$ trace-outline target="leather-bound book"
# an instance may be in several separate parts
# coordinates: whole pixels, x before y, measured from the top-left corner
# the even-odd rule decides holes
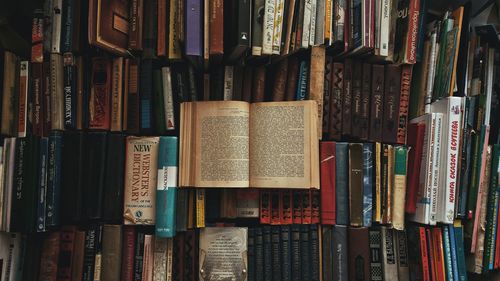
[[[337,140],[341,138],[342,128],[342,120],[343,116],[342,111],[343,86],[344,80],[343,81],[344,70],[344,66],[342,63],[334,62],[332,70],[332,76],[330,106],[329,128],[328,130],[329,138]]]
[[[350,143],[349,146],[349,208],[350,226],[363,226],[363,144],[359,143]]]
[[[123,226],[123,234],[122,238],[123,242],[122,245],[121,268],[121,280],[126,281],[134,281],[134,257],[135,253],[136,233],[136,226]]]
[[[260,66],[256,68],[255,67],[254,76],[253,91],[253,95],[252,102],[263,102],[265,98],[266,67],[264,66]]]
[[[167,53],[167,48],[166,48],[168,40],[167,37],[167,27],[168,29],[167,20],[167,14],[168,8],[167,10],[168,1],[158,1],[157,4],[157,43],[156,49],[157,51],[157,56],[165,57]]]
[[[251,102],[252,96],[253,78],[254,72],[254,68],[250,66],[246,65],[244,68],[242,91],[242,101],[249,102]]]
[[[333,57],[328,55],[325,58],[324,73],[324,77],[323,81],[324,85],[323,100],[323,106],[322,108],[323,112],[323,116],[321,121],[322,127],[322,137],[327,140],[328,135],[330,116],[330,107],[332,91],[332,80],[333,74],[332,76],[333,70],[332,72],[333,64]]]
[[[123,55],[127,54],[129,27],[129,15],[128,2],[121,0],[112,0],[108,1],[100,0],[89,0],[89,18],[88,22],[89,40],[90,44],[94,45],[119,55]]]
[[[224,36],[224,0],[214,0],[209,2],[210,15],[209,22],[210,35],[209,36],[209,51],[211,56],[219,56],[224,54],[223,36]]]
[[[284,58],[277,64],[276,68],[276,72],[274,80],[274,85],[272,95],[272,100],[275,101],[284,101],[285,99],[285,94],[287,81],[288,63],[288,59]]]
[[[310,100],[315,100],[318,106],[317,111],[319,121],[317,125],[318,135],[321,139],[322,133],[322,126],[321,122],[323,119],[323,106],[324,84],[325,68],[326,52],[324,46],[312,46],[311,49],[311,56],[310,69],[309,84],[308,88],[309,92],[307,96],[308,96]]]
[[[121,274],[122,245],[122,225],[104,225],[103,229],[102,248],[102,263],[101,280],[118,281],[122,280],[120,276]]]
[[[107,130],[110,128],[111,106],[110,101],[111,103],[111,61],[105,57],[94,57],[92,60],[92,67],[91,90],[89,100],[89,129],[96,129]]]
[[[400,94],[401,86],[401,67],[397,65],[385,65],[385,81],[383,118],[382,134],[382,138],[383,142],[392,143],[397,143],[397,132],[399,120],[398,119]]]
[[[353,60],[352,66],[351,91],[351,122],[352,126],[351,131],[351,136],[359,140],[361,133],[361,120],[362,98],[362,75],[363,65],[362,61],[358,60]]]
[[[127,44],[129,49],[136,51],[142,50],[142,45],[143,23],[143,10],[144,0],[131,0],[130,3],[130,10],[129,25],[128,40]]]
[[[344,62],[343,90],[342,103],[342,135],[349,136],[352,134],[352,96],[353,68],[354,62],[350,59],[346,59]]]
[[[40,259],[40,265],[39,280],[48,281],[57,281],[57,276],[58,266],[60,246],[60,233],[57,231],[53,231],[47,236],[43,242],[41,258]]]
[[[412,214],[416,213],[417,195],[419,187],[419,179],[420,175],[421,163],[423,148],[425,129],[425,123],[413,123],[408,125],[408,144],[409,148],[408,153],[408,170],[407,181],[406,194],[405,209],[406,213]]]
[[[74,242],[74,246],[72,260],[71,276],[71,280],[82,280],[83,272],[84,251],[85,249],[85,232],[83,231],[76,231],[75,233]]]
[[[370,256],[369,235],[368,228],[364,227],[358,228],[350,227],[348,228],[349,244],[349,280],[354,281],[366,281],[371,280],[370,275]]]
[[[406,144],[407,125],[408,121],[409,109],[410,95],[410,91],[412,76],[412,65],[403,65],[401,69],[401,80],[399,102],[399,110],[397,116],[397,137],[396,142],[400,144]]]
[[[372,79],[370,103],[371,107],[370,110],[369,133],[369,137],[370,141],[378,142],[382,142],[382,126],[383,120],[384,98],[384,65],[372,65]]]
[[[290,56],[288,59],[288,70],[287,74],[286,91],[286,101],[292,101],[296,99],[297,84],[298,80],[299,62],[298,58],[295,54],[295,56]]]
[[[76,226],[65,226],[61,228],[60,235],[60,244],[59,261],[57,273],[57,280],[64,281],[71,281],[72,275],[72,270],[74,247]]]
[[[140,98],[139,91],[140,81],[139,77],[140,71],[140,59],[130,59],[128,71],[129,75],[128,80],[124,82],[128,84],[128,95],[123,98],[127,100],[127,107],[124,107],[124,111],[126,111],[127,117],[127,133],[132,134],[138,134],[140,130]]]
[[[332,249],[333,253],[333,280],[340,281],[347,281],[349,274],[349,265],[348,261],[349,251],[348,239],[347,226],[339,225],[335,225],[333,228]],[[357,243],[355,247],[359,246]]]
[[[371,77],[372,73],[372,65],[367,63],[363,63],[362,77],[361,88],[361,109],[359,117],[359,138],[363,140],[368,140],[369,134],[369,129],[370,107],[371,85],[372,81]]]

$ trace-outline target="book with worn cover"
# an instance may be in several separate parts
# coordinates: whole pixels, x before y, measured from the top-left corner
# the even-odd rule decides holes
[[[368,228],[364,227],[348,227],[348,235],[349,247],[348,251],[349,267],[349,272],[350,280],[370,280],[370,256],[369,233]]]
[[[347,226],[335,225],[333,229],[332,247],[333,255],[333,264],[334,268],[333,273],[333,280],[344,281],[351,280],[347,278],[349,275],[348,257],[348,253],[349,249],[348,240]]]
[[[129,44],[128,33],[129,35],[129,15],[128,2],[121,0],[114,0],[110,1],[100,0],[90,0],[89,5],[88,36],[90,44],[94,45],[119,55],[123,55],[127,54],[127,48]],[[137,26],[137,28],[142,28],[142,26]],[[133,20],[132,24],[137,23]],[[136,2],[142,2],[141,0]]]
[[[336,189],[335,191],[336,183],[336,143],[329,141],[320,143],[321,179],[321,223],[323,224],[334,225],[336,221]]]
[[[103,225],[102,244],[102,259],[101,280],[105,280],[116,281],[120,280],[121,272],[122,246],[122,225]]]
[[[238,187],[299,188],[319,188],[319,146],[317,132],[317,104],[313,101],[277,102],[253,103],[230,101],[217,102],[190,102],[181,104],[180,161],[180,187]],[[274,154],[274,144],[291,149],[289,154]],[[235,153],[231,160],[226,157],[227,153]],[[221,149],[221,144],[225,144],[227,150]],[[250,159],[249,148],[254,152]],[[301,132],[302,137],[297,137],[297,132]],[[289,123],[301,120],[299,123]]]
[[[350,226],[362,226],[363,224],[363,156],[363,144],[359,143],[350,143],[349,146],[349,210]]]
[[[336,142],[336,187],[335,191],[336,195],[336,223],[341,225],[345,225],[349,224],[349,187],[348,189],[349,180],[348,167],[349,169],[348,160],[348,143],[342,142]]]
[[[408,149],[404,146],[395,146],[394,149],[394,180],[393,189],[394,187],[392,206],[392,224],[395,229],[400,230],[404,230],[404,226],[405,214],[404,210],[405,202],[406,189],[407,175],[407,159]]]
[[[110,128],[111,110],[111,61],[105,57],[94,57],[92,60],[92,78],[90,95],[89,100],[89,129],[98,129],[107,130]]]

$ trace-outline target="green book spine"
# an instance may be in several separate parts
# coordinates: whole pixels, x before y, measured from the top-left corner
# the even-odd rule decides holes
[[[467,216],[470,220],[472,218],[476,208],[477,194],[478,196],[479,179],[481,167],[481,161],[483,146],[485,139],[486,130],[487,130],[486,126],[482,126],[481,130],[479,135],[474,135],[473,138],[474,150],[473,154],[472,167],[471,175],[469,185],[468,211]]]

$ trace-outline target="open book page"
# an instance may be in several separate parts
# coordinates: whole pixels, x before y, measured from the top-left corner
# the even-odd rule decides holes
[[[215,101],[213,102],[197,102],[193,103],[195,116],[194,125],[194,134],[190,137],[194,140],[193,149],[194,157],[195,187],[249,187],[249,104],[245,102],[231,101],[225,101],[219,102]]]
[[[285,188],[319,188],[319,164],[317,127],[317,106],[315,101],[295,101],[293,102],[276,102],[256,103],[251,105],[250,130],[250,187]]]

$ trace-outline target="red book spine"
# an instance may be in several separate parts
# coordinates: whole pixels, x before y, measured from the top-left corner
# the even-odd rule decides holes
[[[311,200],[312,195],[311,190],[304,190],[300,193],[302,193],[302,224],[311,224],[312,222],[312,206],[311,208],[312,198]]]
[[[444,281],[446,280],[446,276],[444,268],[444,259],[443,246],[442,233],[441,228],[437,227],[432,229],[434,248],[435,257],[436,277],[438,279],[434,279],[432,280],[440,281]]]
[[[124,226],[123,235],[122,253],[121,276],[121,281],[134,281],[134,264],[135,252],[134,254],[136,232],[134,226]]]
[[[405,63],[412,64],[416,63],[417,44],[419,36],[419,30],[418,30],[420,14],[420,0],[411,0],[410,4],[408,16],[408,29],[406,47]]]
[[[412,72],[412,65],[403,65],[401,73],[401,85],[400,96],[398,120],[397,139],[397,143],[401,144],[405,144],[406,142],[407,124],[409,108],[409,100],[411,84]]]
[[[332,225],[336,224],[336,208],[335,203],[336,199],[335,195],[336,174],[336,161],[335,157],[336,147],[336,143],[329,141],[327,142],[322,142],[320,146],[320,162],[321,198],[321,224]]]
[[[210,28],[209,45],[210,55],[223,55],[223,38],[224,32],[223,28],[224,22],[224,17],[223,0],[211,0],[210,3],[210,13],[209,30]]]
[[[282,209],[281,224],[292,224],[293,222],[292,208],[293,204],[293,199],[292,201],[293,196],[293,192],[290,190],[280,190],[280,195],[282,202]]]
[[[128,96],[126,97],[127,101],[127,108],[123,110],[126,111],[127,119],[127,133],[132,134],[138,134],[140,129],[140,103],[139,88],[140,84],[139,77],[140,59],[130,59],[129,64],[128,70],[129,76],[128,81],[124,81],[128,84]]]
[[[310,190],[311,211],[311,223],[314,224],[319,224],[320,222],[320,217],[321,215],[320,208],[321,194],[319,190]]]
[[[292,209],[292,220],[293,224],[301,224],[302,222],[302,191],[298,190],[294,190],[296,191],[292,191],[292,203],[293,201]]]
[[[261,190],[260,195],[260,223],[263,224],[270,224],[271,222],[271,216],[270,212],[271,212],[270,208],[271,202],[271,192],[266,190]]]
[[[427,246],[426,232],[425,227],[419,227],[420,245],[421,254],[422,258],[422,265],[423,281],[430,281],[429,263],[429,259],[428,255]]]
[[[423,143],[424,134],[425,130],[425,123],[419,123],[417,124],[410,124],[408,130],[408,144],[410,148],[409,150],[408,165],[408,179],[407,183],[406,196],[405,209],[406,213],[412,214],[416,212],[416,206],[418,193],[419,183],[419,179],[421,163]]]
[[[160,56],[166,56],[167,53],[166,48],[166,39],[167,17],[167,1],[158,1],[157,6],[158,4],[158,10],[157,31],[157,55]]]
[[[111,92],[111,63],[109,59],[102,57],[97,57],[92,59],[92,83],[89,104],[89,129],[96,129],[109,130],[110,126],[110,122],[111,108],[110,104]]]
[[[35,63],[35,62],[39,63],[43,63],[43,39],[44,41],[43,34],[44,23],[43,12],[40,10],[36,10],[33,17],[32,26],[32,39],[31,58],[31,62]]]
[[[51,232],[45,239],[43,243],[41,254],[40,263],[39,280],[48,281],[56,281],[58,268],[58,264],[60,245],[60,232]]]
[[[282,210],[280,197],[280,193],[278,190],[274,190],[272,191],[271,192],[271,224],[274,225],[279,225],[280,223],[280,214]]]
[[[431,274],[431,280],[436,281],[437,276],[436,269],[435,254],[436,256],[433,240],[434,240],[431,233],[431,229],[427,228],[426,230],[425,228],[426,236],[426,240],[428,257],[429,263],[428,261],[430,276]]]
[[[59,259],[59,263],[57,273],[57,281],[71,281],[72,275],[72,266],[73,260],[72,260],[74,248],[74,244],[76,227],[72,226],[66,226],[61,229],[60,238],[60,249],[59,256],[64,257],[64,261]]]

